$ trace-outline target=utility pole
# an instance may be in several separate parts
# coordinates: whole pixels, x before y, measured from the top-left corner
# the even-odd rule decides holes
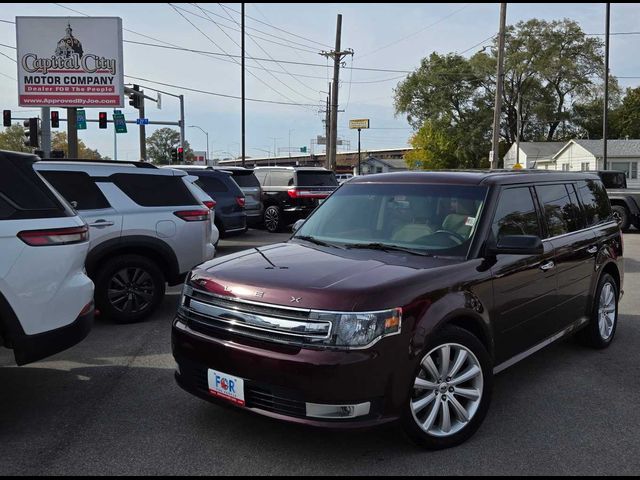
[[[41,107],[41,147],[43,154],[45,158],[50,158],[51,150],[51,126],[50,107]]]
[[[67,129],[68,151],[68,158],[78,158],[78,146],[77,123],[77,113],[76,108],[67,108]]]
[[[330,105],[331,93],[331,84],[329,84],[329,93],[327,97],[326,106],[325,129],[325,168],[331,169],[330,155],[331,147],[331,109]]]
[[[500,27],[499,31],[497,67],[496,87],[493,128],[492,149],[490,156],[490,168],[492,169],[497,166],[499,158],[499,147],[500,125],[502,102],[502,94],[504,78],[503,66],[504,62],[505,37],[506,17],[506,3],[500,3]]]
[[[336,37],[335,50],[328,52],[322,52],[321,55],[333,58],[334,62],[334,67],[333,84],[331,96],[330,134],[330,145],[328,145],[328,161],[329,169],[335,170],[336,164],[337,127],[339,83],[339,71],[341,62],[344,56],[349,55],[353,55],[353,50],[349,50],[341,51],[341,37],[342,15],[338,13],[337,20]]]
[[[140,154],[140,161],[147,161],[146,150],[146,129],[145,125],[141,122],[139,126],[139,132]],[[144,105],[145,103],[144,90],[140,90],[139,101],[140,99],[139,112],[139,119],[145,119],[145,112]]]
[[[184,104],[184,95],[179,95],[180,107],[180,118],[179,122],[180,130],[180,145],[183,150],[183,154],[185,151],[185,127]]]
[[[517,121],[516,144],[516,165],[520,165],[519,161],[520,153],[520,146],[521,124],[521,95],[518,91],[517,104]],[[515,167],[518,168],[520,167]]]
[[[605,68],[604,91],[604,100],[603,123],[603,169],[607,170],[608,165],[607,148],[608,126],[608,94],[609,72],[609,48],[610,26],[610,3],[606,3],[606,14],[605,37]]]
[[[245,167],[245,5],[243,2],[241,5],[241,74],[241,95],[242,99],[241,128],[241,139],[242,161],[242,167]]]

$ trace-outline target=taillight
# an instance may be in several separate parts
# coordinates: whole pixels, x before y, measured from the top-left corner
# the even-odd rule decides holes
[[[212,200],[210,201],[204,201],[203,204],[208,208],[211,210],[215,208],[216,204],[216,202]]]
[[[292,198],[298,198],[298,191],[294,188],[290,189],[287,192],[291,199]]]
[[[23,231],[16,234],[22,241],[31,246],[42,246],[65,245],[86,242],[89,238],[89,230],[86,225],[82,227],[73,227],[57,229]]]
[[[244,207],[245,205],[245,197],[240,196],[236,197],[236,199],[237,204],[241,207]]]
[[[204,210],[189,210],[177,211],[173,213],[183,220],[189,222],[204,221],[209,219],[209,209]]]
[[[290,198],[296,199],[297,198],[306,198],[323,199],[329,196],[331,192],[327,191],[319,191],[307,190],[295,188],[290,188],[287,192]]]

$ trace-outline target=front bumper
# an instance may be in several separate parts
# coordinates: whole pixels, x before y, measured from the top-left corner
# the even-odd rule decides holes
[[[398,419],[408,395],[411,369],[407,358],[407,365],[399,365],[397,350],[401,342],[400,337],[391,337],[380,342],[370,349],[347,351],[306,349],[239,338],[232,339],[220,333],[215,336],[191,329],[178,317],[174,322],[172,332],[172,351],[178,366],[176,381],[186,391],[217,404],[228,404],[209,394],[207,374],[209,368],[244,379],[246,405],[242,408],[277,419],[313,426],[335,428],[359,428],[373,426]],[[318,409],[336,405],[354,407],[353,416],[346,418],[318,418]]]

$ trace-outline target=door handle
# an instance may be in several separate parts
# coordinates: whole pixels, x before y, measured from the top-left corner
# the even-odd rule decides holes
[[[114,222],[103,220],[97,220],[96,222],[89,224],[90,227],[101,228],[112,226],[114,225]]]
[[[598,246],[592,246],[587,249],[587,253],[592,254],[596,254],[598,251]]]
[[[539,268],[544,271],[547,271],[555,267],[555,263],[552,261],[550,261],[546,263],[541,265]]]

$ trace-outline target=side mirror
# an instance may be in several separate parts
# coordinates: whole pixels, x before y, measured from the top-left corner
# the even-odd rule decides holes
[[[533,235],[505,235],[498,240],[497,244],[489,248],[489,253],[494,254],[536,255],[542,254],[545,251],[540,237]]]
[[[305,220],[306,219],[298,219],[292,226],[292,232],[294,233],[304,224]]]

